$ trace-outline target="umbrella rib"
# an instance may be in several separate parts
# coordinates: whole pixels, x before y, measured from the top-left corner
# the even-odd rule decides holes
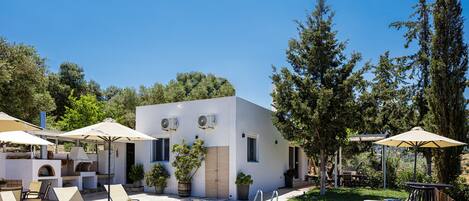
[[[400,142],[397,146],[397,147],[401,147],[399,146],[405,142],[406,141],[404,141]]]
[[[433,144],[439,148],[440,148],[442,147],[438,145],[435,141],[431,141]]]

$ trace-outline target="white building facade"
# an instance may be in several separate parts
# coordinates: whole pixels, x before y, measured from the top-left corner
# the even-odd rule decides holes
[[[165,193],[177,194],[177,183],[171,163],[174,159],[174,155],[170,151],[173,144],[178,144],[184,141],[190,144],[197,139],[202,139],[208,150],[206,158],[192,180],[192,196],[204,197],[236,199],[236,175],[241,172],[251,175],[254,181],[250,189],[251,199],[259,188],[267,193],[284,186],[284,172],[290,168],[296,168],[298,180],[303,180],[308,170],[307,160],[302,150],[291,146],[289,142],[283,138],[272,123],[272,111],[237,97],[218,98],[136,107],[136,130],[159,139],[154,141],[148,141],[136,142],[134,148],[135,158],[133,162],[143,164],[146,173],[156,163],[162,163],[170,173]],[[198,121],[200,116],[214,117],[213,125],[208,128],[201,128]],[[178,128],[163,130],[161,123],[164,118],[169,119],[177,119],[177,125],[172,120],[170,128]],[[154,188],[145,187],[145,191],[154,191]]]

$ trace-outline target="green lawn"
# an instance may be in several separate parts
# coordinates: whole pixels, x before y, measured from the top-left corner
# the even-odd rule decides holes
[[[329,189],[324,196],[319,197],[319,189],[314,189],[308,192],[304,195],[291,199],[289,201],[311,201],[315,200],[328,201],[362,201],[366,199],[376,200],[380,200],[388,198],[392,198],[404,200],[408,197],[408,193],[404,191],[388,190],[377,189],[365,188],[341,188],[337,189]]]

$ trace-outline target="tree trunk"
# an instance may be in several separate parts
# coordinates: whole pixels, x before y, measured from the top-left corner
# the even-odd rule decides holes
[[[326,189],[326,181],[327,177],[326,170],[326,157],[325,152],[322,148],[320,151],[320,195],[325,195]]]
[[[426,172],[427,170],[427,175],[431,177],[432,173],[432,153],[430,149],[428,149],[424,151],[424,156],[426,160],[426,167],[427,165]]]

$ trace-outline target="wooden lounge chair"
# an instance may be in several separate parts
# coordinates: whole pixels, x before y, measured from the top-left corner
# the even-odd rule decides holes
[[[59,201],[84,201],[78,189],[79,188],[75,186],[73,187],[55,188],[53,188],[55,193],[58,200]]]
[[[32,181],[29,186],[29,190],[23,192],[23,199],[36,199],[40,198],[41,194],[42,181]]]
[[[108,187],[108,185],[104,185],[105,188],[108,193],[109,191],[112,199],[114,201],[130,201],[134,200],[139,201],[136,199],[132,199],[130,198],[121,184],[116,184],[114,185],[110,185],[110,192],[109,190]]]

